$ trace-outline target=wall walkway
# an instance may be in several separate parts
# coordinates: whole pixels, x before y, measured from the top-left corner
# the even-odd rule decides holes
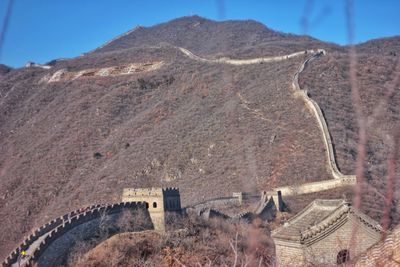
[[[31,266],[36,263],[44,252],[53,242],[73,228],[77,226],[95,219],[97,219],[103,214],[107,214],[107,215],[119,213],[127,209],[146,209],[145,203],[141,202],[122,202],[120,203],[98,205],[94,205],[81,209],[73,211],[53,220],[37,229],[30,235],[6,258],[2,264],[3,267],[16,266]],[[25,250],[30,257],[18,263],[18,258],[22,250]]]
[[[299,97],[303,100],[310,111],[315,117],[321,131],[322,137],[325,147],[327,158],[327,167],[334,179],[303,184],[298,186],[287,186],[275,188],[269,194],[274,195],[278,190],[284,195],[291,195],[312,193],[331,189],[348,185],[354,185],[356,182],[356,175],[346,175],[342,174],[337,166],[337,163],[329,129],[322,111],[316,101],[310,98],[305,90],[302,90],[299,85],[298,78],[299,76],[310,62],[315,59],[326,54],[326,51],[322,49],[302,51],[283,56],[269,57],[262,57],[250,59],[244,59],[236,60],[228,58],[212,59],[203,58],[196,55],[184,48],[178,47],[179,50],[185,55],[194,60],[207,63],[214,63],[236,65],[258,64],[264,62],[274,62],[286,60],[296,57],[307,55],[312,55],[302,62],[302,63],[297,71],[294,75],[292,81],[292,87],[295,97]]]

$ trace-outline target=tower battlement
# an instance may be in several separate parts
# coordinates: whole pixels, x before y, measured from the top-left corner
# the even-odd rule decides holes
[[[144,202],[149,212],[153,222],[155,229],[160,230],[165,230],[165,222],[164,218],[166,212],[181,212],[181,205],[179,189],[170,187],[171,188],[124,188],[122,194],[122,202]]]
[[[162,197],[163,195],[163,189],[159,188],[124,188],[123,191],[123,198],[126,197],[132,196],[133,198],[134,196],[141,197],[139,196],[146,197]]]
[[[179,188],[173,187],[166,187],[168,188],[163,188],[162,191],[164,196],[180,196]]]

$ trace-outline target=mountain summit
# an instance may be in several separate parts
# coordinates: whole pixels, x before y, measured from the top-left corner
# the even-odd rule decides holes
[[[187,48],[193,52],[203,55],[232,52],[236,50],[242,50],[250,47],[262,45],[274,46],[278,47],[291,42],[296,45],[301,45],[310,48],[311,43],[320,44],[317,40],[308,37],[282,33],[271,30],[261,23],[252,20],[240,21],[235,20],[218,22],[197,16],[191,16],[189,17],[184,17],[150,27],[137,27],[112,40],[94,51],[97,53],[107,52],[136,47],[155,46],[166,44]]]

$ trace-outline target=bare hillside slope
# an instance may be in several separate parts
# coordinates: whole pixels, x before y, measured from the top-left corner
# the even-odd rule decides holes
[[[209,58],[249,58],[288,54],[308,49],[322,48],[328,50],[328,56],[314,61],[300,78],[312,96],[321,106],[333,131],[333,139],[341,170],[351,174],[354,161],[354,147],[357,141],[353,112],[347,91],[336,91],[336,84],[346,84],[346,48],[324,43],[311,38],[274,32],[253,21],[216,22],[196,17],[186,17],[148,28],[139,28],[93,52],[77,58],[52,62],[49,71],[36,67],[8,70],[0,76],[0,226],[0,256],[4,257],[32,229],[61,214],[92,203],[119,201],[123,187],[180,186],[183,205],[214,197],[227,196],[236,191],[256,192],[281,185],[291,185],[332,178],[326,169],[326,155],[320,130],[314,118],[301,99],[295,98],[291,89],[292,78],[306,56],[298,57],[278,62],[235,66],[199,62],[187,57],[175,46],[179,46]],[[381,64],[364,80],[374,86],[388,79],[385,75],[392,70],[397,56],[379,57],[368,53],[374,49],[365,44],[360,69],[366,72],[371,60]],[[398,94],[391,99],[392,118],[398,118]],[[398,119],[381,120],[382,129],[392,128]],[[371,157],[371,167],[380,164],[380,157]],[[367,89],[364,94],[371,97],[377,92]],[[375,152],[376,144],[370,147]]]

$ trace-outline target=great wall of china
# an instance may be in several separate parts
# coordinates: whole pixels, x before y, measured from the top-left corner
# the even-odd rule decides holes
[[[184,48],[178,47],[181,52],[190,58],[194,60],[206,63],[217,64],[244,65],[268,62],[276,62],[310,54],[311,56],[304,61],[302,63],[296,73],[294,74],[292,82],[292,88],[295,97],[301,98],[305,103],[310,112],[315,116],[322,134],[322,138],[324,143],[327,156],[327,167],[334,179],[302,184],[298,186],[285,186],[276,188],[268,193],[272,195],[279,191],[284,195],[291,195],[312,193],[349,185],[354,185],[356,182],[356,175],[345,175],[340,172],[338,168],[330,134],[325,118],[318,104],[308,96],[307,92],[301,89],[298,80],[299,76],[304,70],[308,63],[321,56],[326,54],[326,51],[322,49],[313,50],[309,50],[293,53],[288,55],[272,57],[263,57],[251,59],[243,59],[237,60],[228,58],[210,59],[203,58],[196,55]]]
[[[343,175],[338,169],[330,135],[323,113],[317,103],[309,97],[305,91],[300,88],[298,81],[299,74],[303,71],[308,63],[314,59],[326,53],[323,49],[302,51],[287,55],[274,57],[264,57],[252,59],[244,59],[238,60],[226,58],[214,59],[206,59],[195,55],[187,49],[177,47],[183,54],[194,60],[207,63],[239,65],[258,64],[264,62],[275,62],[306,55],[311,54],[301,65],[297,72],[294,75],[292,83],[295,97],[302,98],[309,110],[314,114],[321,130],[328,160],[327,165],[334,179],[304,184],[297,186],[289,186],[279,187],[262,193],[260,201],[253,214],[261,214],[273,201],[279,210],[281,209],[281,195],[289,195],[304,194],[332,189],[346,185],[352,185],[356,183],[356,177],[353,175]],[[6,258],[2,264],[3,267],[14,266],[18,266],[18,258],[21,251],[25,250],[31,256],[19,264],[22,266],[32,266],[53,242],[75,227],[99,218],[104,211],[110,214],[119,213],[126,209],[148,209],[148,203],[140,202],[121,202],[121,203],[101,205],[95,205],[79,210],[74,211],[57,218],[37,229],[28,237]],[[235,195],[233,197],[221,198],[206,201],[198,204],[205,206],[214,202],[223,202],[227,203],[232,202],[241,203],[243,196]],[[51,76],[47,75],[43,81],[48,82],[55,82],[61,80],[61,75],[55,73]],[[251,212],[247,212],[231,217],[232,218],[240,219],[248,217]],[[91,75],[94,71],[89,71]],[[58,76],[53,79],[54,75]],[[102,73],[97,73],[101,76]]]
[[[146,209],[145,203],[141,202],[122,202],[120,203],[98,205],[94,205],[81,209],[70,212],[49,222],[33,231],[16,249],[12,251],[2,264],[3,267],[10,266],[31,266],[36,263],[48,247],[57,239],[73,228],[85,223],[99,218],[104,212],[108,215],[116,214],[128,209]],[[26,251],[29,257],[18,263],[18,259],[21,251]]]

